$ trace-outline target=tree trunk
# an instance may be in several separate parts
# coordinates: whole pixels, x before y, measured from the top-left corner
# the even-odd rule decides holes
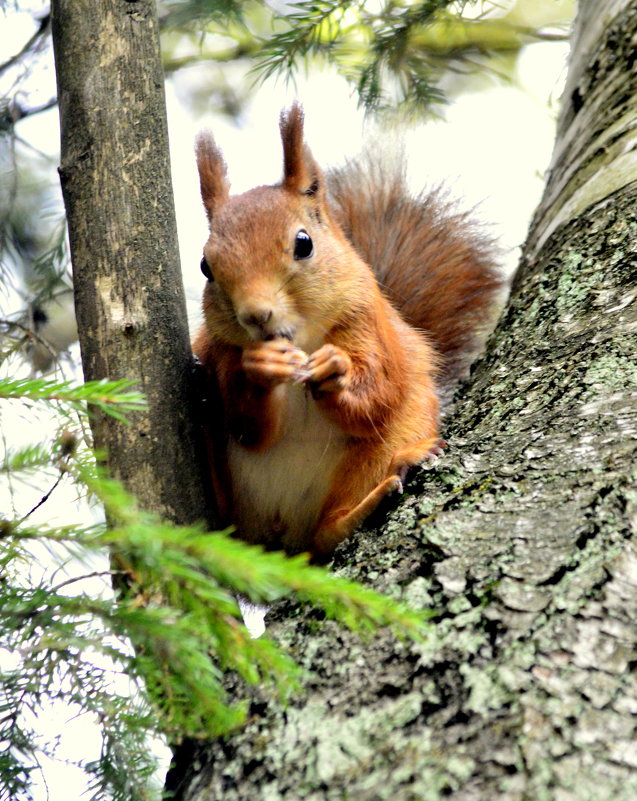
[[[285,709],[264,691],[253,695],[253,714],[244,730],[222,741],[179,748],[167,782],[178,798],[193,801],[329,801],[336,799],[411,801],[587,801],[633,801],[637,796],[637,573],[635,462],[637,419],[635,352],[637,264],[637,181],[635,137],[637,2],[633,0],[581,1],[569,77],[546,194],[536,215],[507,309],[445,432],[451,447],[433,469],[419,471],[407,487],[408,494],[375,529],[369,525],[337,551],[336,570],[437,615],[428,641],[420,645],[398,641],[387,631],[366,644],[310,609],[284,605],[271,614],[270,631],[309,672],[303,688]]]
[[[132,379],[148,398],[147,411],[129,415],[130,426],[95,412],[92,423],[96,447],[106,450],[110,474],[122,480],[143,506],[182,524],[205,518],[206,512],[191,406],[191,360],[184,294],[180,270],[170,171],[164,91],[155,4],[153,0],[53,0],[52,19],[61,124],[61,180],[68,221],[73,266],[76,309],[85,379]]]

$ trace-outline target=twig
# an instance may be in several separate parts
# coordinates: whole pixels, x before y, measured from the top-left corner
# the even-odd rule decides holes
[[[38,28],[22,48],[19,52],[0,65],[0,75],[1,75],[21,60],[34,46],[39,38],[44,36],[48,31],[50,20],[50,14],[47,14],[40,19]]]
[[[22,523],[29,517],[48,500],[54,491],[58,486],[62,480],[64,473],[62,471],[51,488],[40,500],[37,504],[22,517],[17,523],[18,525]]]
[[[97,571],[80,576],[69,578],[50,589],[50,593],[57,593],[61,589],[66,586],[73,583],[86,580],[92,578],[111,576],[115,575],[117,571],[112,571]]]
[[[38,114],[55,107],[58,101],[56,95],[44,103],[35,107],[26,109],[14,100],[10,105],[9,111],[14,123],[19,121],[27,117]],[[21,143],[29,147],[40,155],[46,155],[32,146],[24,140],[20,139]]]
[[[22,331],[26,340],[31,340],[36,342],[47,350],[54,361],[60,355],[49,342],[32,329],[22,323],[4,318],[5,319],[0,319],[0,325],[6,326],[8,329],[12,328],[16,328]]]

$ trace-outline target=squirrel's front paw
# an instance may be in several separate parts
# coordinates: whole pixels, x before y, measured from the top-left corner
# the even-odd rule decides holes
[[[308,358],[306,353],[293,345],[287,340],[282,338],[273,340],[252,342],[243,349],[241,366],[246,376],[252,383],[268,389],[282,383],[298,380],[306,375],[303,369],[307,362]]]
[[[340,348],[330,344],[326,344],[317,350],[310,356],[306,366],[308,374],[307,382],[309,383],[314,395],[342,391],[348,387],[351,375],[352,363],[348,354]]]

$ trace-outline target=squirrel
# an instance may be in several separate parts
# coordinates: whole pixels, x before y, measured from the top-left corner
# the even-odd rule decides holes
[[[204,322],[193,342],[193,352],[202,365],[211,402],[204,425],[218,510],[222,524],[233,524],[244,541],[293,554],[309,552],[311,560],[322,564],[390,492],[400,491],[408,469],[441,452],[439,434],[441,399],[468,370],[503,285],[490,240],[473,226],[467,214],[457,213],[439,192],[414,198],[407,192],[403,171],[385,168],[371,157],[323,174],[304,141],[302,107],[296,102],[279,117],[285,168],[281,183],[230,196],[225,160],[209,131],[197,136],[196,153],[202,199],[211,230],[200,266],[207,280],[203,295]]]

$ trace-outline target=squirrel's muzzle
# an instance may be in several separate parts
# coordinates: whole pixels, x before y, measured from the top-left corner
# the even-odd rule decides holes
[[[251,303],[242,305],[236,312],[236,316],[239,323],[247,332],[253,341],[265,341],[277,338],[293,339],[296,327],[269,303]]]

